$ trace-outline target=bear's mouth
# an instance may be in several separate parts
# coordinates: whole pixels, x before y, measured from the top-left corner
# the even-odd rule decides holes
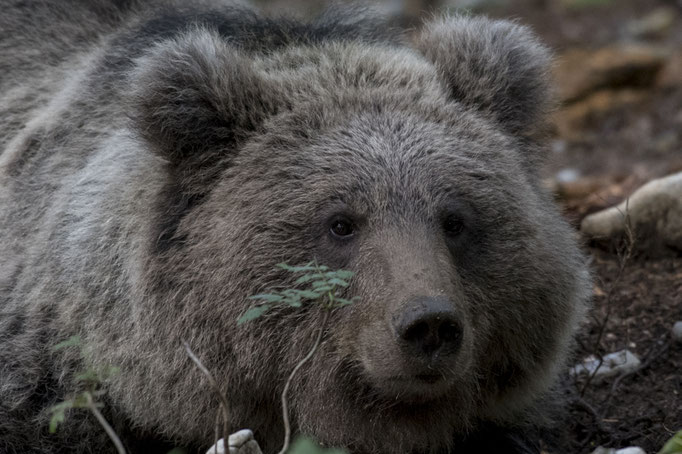
[[[422,403],[427,403],[433,400],[440,398],[444,395],[451,389],[452,383],[443,374],[429,372],[410,375],[398,375],[379,381],[382,384],[378,386],[380,392],[393,398],[407,402]]]
[[[442,375],[438,374],[420,374],[415,376],[416,380],[422,381],[428,384],[434,384],[443,379],[444,378]]]

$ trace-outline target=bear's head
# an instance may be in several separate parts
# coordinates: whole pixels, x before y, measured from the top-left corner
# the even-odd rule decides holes
[[[235,322],[253,303],[251,295],[292,286],[295,277],[275,269],[278,263],[300,264],[311,261],[356,272],[346,296],[359,297],[355,304],[332,312],[321,349],[294,380],[289,399],[295,428],[332,445],[343,445],[360,452],[430,452],[446,447],[480,421],[517,421],[528,417],[535,401],[551,387],[586,299],[588,283],[584,260],[569,228],[560,218],[538,180],[545,114],[551,103],[546,74],[551,57],[526,28],[508,22],[457,17],[430,22],[411,46],[356,41],[293,45],[271,52],[249,52],[212,32],[198,29],[159,45],[141,61],[134,85],[134,124],[142,140],[167,162],[169,190],[186,202],[184,211],[158,248],[157,289],[167,286],[174,302],[163,301],[174,336],[190,338],[228,391],[234,426],[250,425],[268,450],[279,442],[279,395],[290,372],[310,348],[323,315],[314,307],[283,309],[238,327]],[[202,377],[187,360],[176,392],[211,409],[211,391],[195,385]],[[186,431],[211,437],[213,413],[187,409]],[[159,225],[165,226],[172,209],[160,213]]]

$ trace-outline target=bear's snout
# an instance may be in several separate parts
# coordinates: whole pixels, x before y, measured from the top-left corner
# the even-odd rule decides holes
[[[461,347],[463,335],[462,324],[454,308],[454,304],[445,297],[419,297],[412,301],[397,314],[393,317],[393,327],[400,347],[406,353],[428,360],[456,354]]]

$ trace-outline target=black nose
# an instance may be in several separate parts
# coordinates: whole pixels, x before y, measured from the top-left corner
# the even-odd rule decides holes
[[[461,324],[453,308],[453,304],[445,298],[439,297],[422,297],[413,301],[394,321],[395,330],[405,347],[411,349],[420,355],[432,356],[437,352],[441,354],[455,354],[461,345],[463,332]]]

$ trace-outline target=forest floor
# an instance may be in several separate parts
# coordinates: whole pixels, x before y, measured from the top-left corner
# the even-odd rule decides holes
[[[554,190],[566,216],[578,230],[582,217],[624,200],[636,189],[651,179],[682,171],[682,1],[645,0],[546,0],[512,1],[486,12],[498,17],[516,17],[522,23],[530,24],[557,53],[559,62],[555,71],[562,104],[555,117],[551,155],[545,170],[546,183]],[[598,357],[627,348],[641,359],[642,364],[636,372],[621,377],[615,376],[598,383],[565,377],[565,389],[570,411],[560,423],[560,437],[546,448],[551,453],[591,453],[598,445],[616,448],[639,446],[649,453],[656,453],[675,432],[682,429],[682,344],[672,340],[671,329],[675,321],[682,320],[682,252],[638,247],[646,241],[635,233],[634,239],[595,243],[584,239],[585,248],[590,254],[595,282],[593,306],[579,335],[574,364],[591,355]]]

